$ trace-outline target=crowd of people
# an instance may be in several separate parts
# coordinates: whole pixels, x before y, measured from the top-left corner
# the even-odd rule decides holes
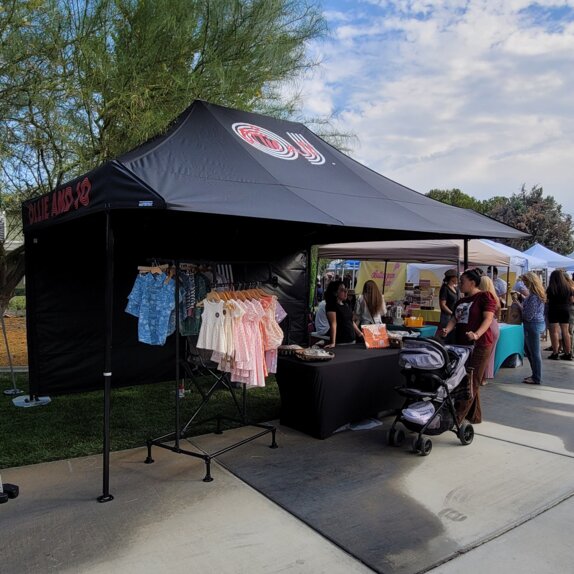
[[[494,376],[495,348],[500,334],[498,322],[506,302],[508,284],[498,276],[497,267],[489,267],[486,276],[480,268],[469,269],[460,274],[454,269],[447,270],[439,293],[440,321],[437,336],[445,343],[473,346],[473,351],[467,365],[472,370],[470,398],[457,401],[457,418],[479,424],[482,420],[479,388]],[[541,336],[548,329],[550,336],[550,360],[572,360],[574,320],[574,281],[564,270],[556,269],[551,274],[546,289],[537,273],[529,272],[521,276],[510,292],[512,302],[506,311],[507,321],[523,325],[525,346],[524,351],[533,372],[522,381],[527,384],[540,385],[543,379]],[[315,318],[316,332],[327,339],[326,349],[353,343],[363,338],[361,325],[382,323],[387,310],[384,297],[374,280],[366,281],[353,307],[348,302],[348,285],[342,280],[331,280],[324,291],[324,300],[319,303]]]
[[[479,386],[486,384],[488,378],[493,378],[495,349],[499,333],[498,319],[506,294],[507,284],[498,278],[496,268],[489,269],[494,279],[482,275],[480,267],[463,272],[460,279],[460,288],[464,296],[452,303],[452,296],[446,289],[453,289],[453,270],[446,272],[441,295],[441,336],[446,340],[451,332],[455,333],[454,344],[474,344],[474,349],[468,364],[473,370],[473,398],[457,407],[457,414],[473,423],[481,423],[481,414]],[[541,335],[549,330],[552,352],[547,359],[572,361],[574,320],[574,281],[564,270],[556,269],[551,273],[546,290],[537,274],[529,272],[521,276],[512,290],[512,304],[507,313],[509,318],[514,308],[513,323],[521,323],[524,329],[525,353],[533,373],[522,381],[526,384],[538,385],[542,383],[542,368]]]

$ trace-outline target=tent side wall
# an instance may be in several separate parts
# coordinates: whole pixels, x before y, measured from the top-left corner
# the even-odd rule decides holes
[[[100,383],[103,371],[104,329],[105,222],[103,216],[95,217],[25,233],[27,318],[27,333],[29,349],[30,394],[56,391],[68,381],[75,379],[90,387],[96,372]]]
[[[26,245],[29,364],[31,394],[56,394],[85,391],[103,388],[105,338],[105,311],[104,307],[106,247],[105,240],[105,214],[97,213],[83,218],[26,232]],[[138,319],[125,312],[125,307],[137,273],[137,267],[151,258],[223,261],[232,254],[237,259],[241,254],[246,262],[234,265],[235,280],[265,280],[275,274],[279,281],[277,294],[289,317],[282,326],[289,331],[289,340],[300,342],[305,333],[305,303],[307,299],[306,258],[304,254],[277,254],[276,261],[260,263],[254,261],[259,254],[250,245],[230,243],[228,249],[218,250],[207,240],[220,223],[205,216],[199,219],[192,214],[171,214],[164,212],[114,211],[111,219],[115,238],[112,373],[113,387],[150,383],[175,379],[175,336],[169,336],[164,346],[152,346],[137,342]],[[223,231],[231,237],[238,234],[239,230],[228,227]]]
[[[104,304],[105,282],[105,214],[98,214],[64,224],[50,227],[36,233],[28,233],[26,237],[26,252],[27,274],[33,281],[27,281],[27,303],[33,312],[29,314],[27,329],[30,352],[30,393],[35,394],[54,394],[92,390],[103,388],[105,337],[105,311]],[[150,347],[137,343],[137,319],[124,313],[126,300],[123,296],[128,289],[128,274],[124,269],[124,256],[121,252],[115,258],[116,278],[114,282],[113,367],[113,386],[122,386],[159,381],[173,378],[175,349],[173,341],[162,347]],[[131,267],[129,280],[133,283],[135,267]]]

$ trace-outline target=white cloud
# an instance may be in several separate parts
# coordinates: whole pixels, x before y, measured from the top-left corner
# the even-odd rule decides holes
[[[574,99],[574,41],[573,2],[509,0],[502,3],[489,0],[427,2],[408,0],[397,2],[338,3],[327,15],[332,31],[331,37],[312,48],[324,61],[312,78],[302,83],[306,110],[313,114],[335,111],[344,131],[356,133],[360,144],[351,155],[374,169],[423,193],[432,188],[457,188],[480,199],[517,192],[522,185],[543,184],[546,195],[553,195],[568,213],[574,214],[574,195],[569,187],[574,180]]]

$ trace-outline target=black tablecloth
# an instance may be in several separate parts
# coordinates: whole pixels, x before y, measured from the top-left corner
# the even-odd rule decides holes
[[[393,387],[403,382],[398,363],[398,349],[368,349],[354,345],[352,346],[337,346],[334,350],[335,356],[332,360],[324,362],[305,362],[295,357],[280,357],[278,363],[277,378],[281,399],[281,424],[285,425],[318,438],[327,438],[339,427],[347,423],[356,422],[374,415],[383,410],[399,408],[404,403]]]

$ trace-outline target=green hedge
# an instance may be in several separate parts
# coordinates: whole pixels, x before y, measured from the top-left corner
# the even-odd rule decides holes
[[[14,311],[21,311],[26,309],[26,300],[24,296],[14,296],[10,301],[8,305],[8,309]]]

